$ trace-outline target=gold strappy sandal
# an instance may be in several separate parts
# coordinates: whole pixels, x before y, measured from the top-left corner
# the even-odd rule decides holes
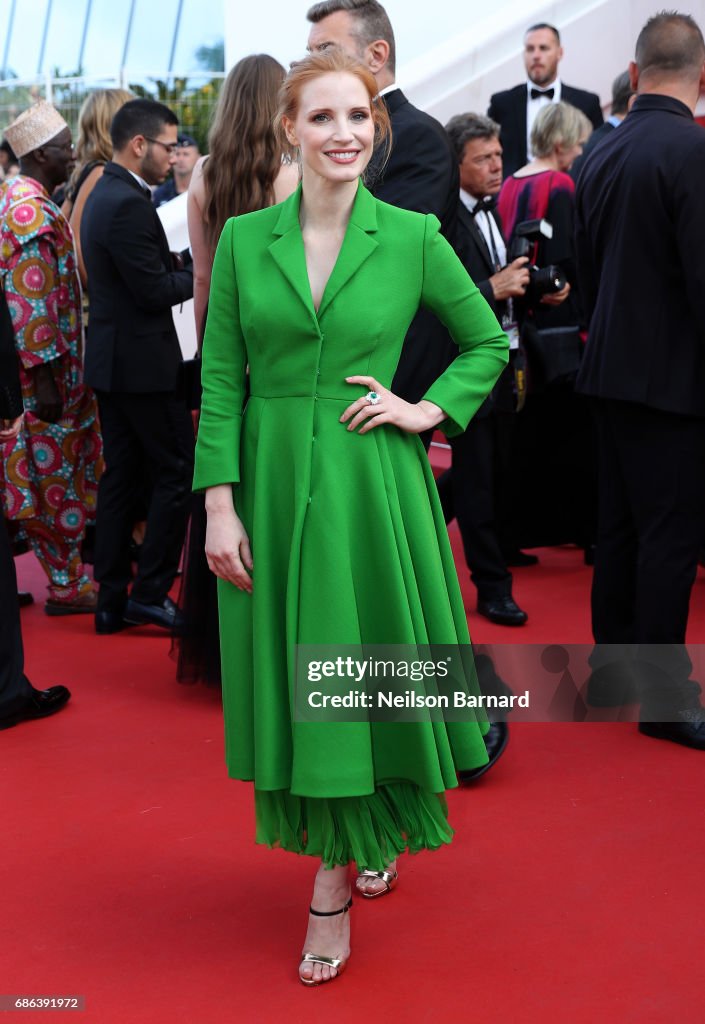
[[[299,972],[299,980],[304,984],[308,986],[315,986],[327,983],[334,980],[343,973],[347,964],[347,960],[322,956],[314,953],[304,953],[300,962],[299,969],[303,963],[318,964],[335,969],[337,973],[335,977],[317,980],[302,977]],[[336,916],[347,913],[350,909],[352,905],[352,895],[345,906],[339,910],[328,912],[321,912],[314,910],[312,906],[309,909],[311,914],[318,917],[327,917]]]
[[[364,879],[368,878],[381,880],[385,887],[375,892],[367,892],[356,885],[356,889],[359,895],[370,900],[390,893],[396,887],[398,880],[398,874],[397,870],[391,871],[375,871],[366,869],[359,872],[358,879]]]

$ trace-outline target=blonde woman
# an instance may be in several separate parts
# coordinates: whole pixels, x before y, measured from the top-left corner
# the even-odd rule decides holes
[[[568,173],[593,128],[584,113],[566,102],[546,105],[538,114],[531,131],[532,160],[505,180],[498,198],[498,213],[508,242],[521,222],[544,219],[552,225],[552,238],[542,237],[529,256],[538,267],[558,266],[568,282],[561,291],[537,297],[529,294],[522,311],[522,341],[528,357],[529,394],[520,416],[521,429],[515,432],[511,468],[511,505],[515,518],[514,531],[518,547],[548,546],[572,542],[589,550],[594,538],[596,501],[590,419],[585,403],[573,390],[582,347],[583,318],[577,289],[574,244],[574,182]]]
[[[87,277],[80,246],[80,225],[84,205],[93,188],[102,175],[104,166],[112,157],[112,145],[110,135],[110,126],[115,113],[128,101],[134,98],[130,92],[122,89],[100,89],[95,91],[84,101],[79,114],[79,132],[76,147],[76,164],[67,187],[66,198],[62,207],[63,214],[68,218],[73,231],[79,272],[83,289],[87,288]]]

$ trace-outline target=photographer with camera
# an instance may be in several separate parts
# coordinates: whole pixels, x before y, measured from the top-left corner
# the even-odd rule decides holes
[[[588,413],[573,387],[582,352],[582,315],[577,291],[574,246],[574,184],[568,172],[592,130],[588,117],[575,107],[561,102],[545,106],[538,114],[531,132],[532,160],[504,181],[498,199],[498,213],[509,244],[509,259],[528,256],[530,282],[518,308],[522,343],[527,362],[527,396],[520,429],[515,435],[511,460],[512,504],[520,530],[518,542],[530,547],[574,542],[587,547],[593,539],[592,489],[591,484],[592,446]]]
[[[452,467],[437,480],[446,521],[457,518],[466,560],[478,595],[478,612],[493,622],[507,626],[522,626],[528,617],[512,598],[512,580],[503,551],[499,523],[507,518],[502,509],[506,471],[516,407],[515,384],[518,332],[513,315],[512,301],[523,296],[529,282],[528,259],[524,255],[508,263],[506,245],[493,204],[502,182],[502,149],[499,139],[500,125],[486,117],[469,113],[453,117],[446,127],[459,163],[460,189],[457,215],[458,225],[454,244],[461,261],[510,337],[510,361],[490,395],[462,435],[451,439]]]

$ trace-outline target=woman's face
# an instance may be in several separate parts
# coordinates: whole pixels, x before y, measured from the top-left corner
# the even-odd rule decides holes
[[[374,125],[367,90],[361,80],[349,72],[330,72],[310,81],[301,89],[299,108],[295,119],[283,118],[283,125],[289,141],[300,148],[304,175],[311,174],[335,183],[354,180],[362,174],[371,156],[374,142]]]
[[[565,172],[569,171],[577,157],[582,154],[584,145],[586,140],[582,139],[571,147],[560,145],[556,146],[556,155],[559,170]]]

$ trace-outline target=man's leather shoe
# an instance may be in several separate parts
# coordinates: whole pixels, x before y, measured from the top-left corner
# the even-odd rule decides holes
[[[125,621],[130,624],[136,625],[151,624],[173,632],[178,633],[183,629],[184,623],[183,615],[171,598],[167,596],[162,604],[143,604],[128,598],[124,615]]]
[[[104,635],[113,634],[123,630],[128,626],[124,618],[122,613],[108,610],[98,610],[95,615],[95,630],[97,634]]]
[[[501,625],[512,626],[521,626],[527,621],[528,615],[516,603],[510,595],[501,597],[486,601],[478,600],[477,612],[493,622]]]
[[[27,591],[18,591],[17,595],[18,605],[20,608],[29,606],[34,603],[34,598],[32,593]]]
[[[643,721],[639,723],[639,731],[643,734],[651,737],[664,739],[699,750],[705,750],[705,709],[701,707],[676,713],[673,721],[665,722],[649,722]]]
[[[529,554],[517,548],[517,549],[503,553],[504,560],[507,567],[529,567],[538,564],[539,558],[535,555]]]
[[[488,763],[472,770],[458,772],[458,778],[463,782],[475,780],[484,774],[494,765],[506,748],[509,738],[508,726],[506,722],[493,722],[484,738],[485,744],[489,758]]]
[[[47,717],[61,710],[71,697],[71,693],[66,687],[58,685],[44,690],[38,690],[33,687],[30,695],[23,706],[11,716],[4,718],[0,717],[0,729],[6,729],[23,721]]]

